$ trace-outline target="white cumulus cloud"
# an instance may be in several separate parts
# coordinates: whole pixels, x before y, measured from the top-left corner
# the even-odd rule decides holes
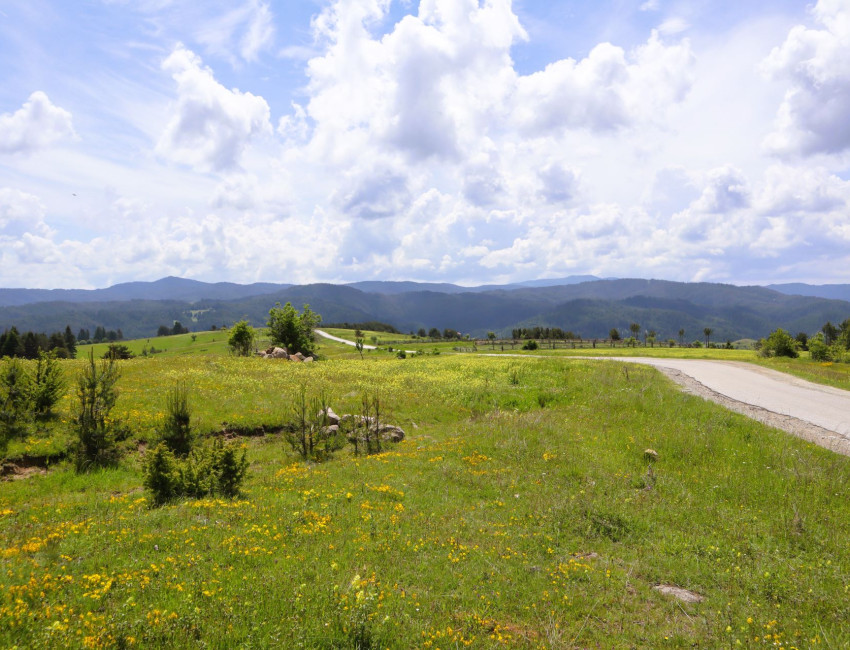
[[[54,105],[43,91],[35,91],[20,109],[11,114],[0,114],[0,153],[25,153],[44,148],[62,140],[76,138],[71,115],[68,111]]]
[[[850,149],[850,77],[850,7],[845,0],[820,0],[811,12],[821,28],[813,29],[800,25],[793,28],[782,45],[774,49],[763,63],[764,70],[773,77],[788,80],[789,86],[776,118],[774,131],[766,138],[766,145],[771,151],[785,155],[826,153],[835,154]]]
[[[173,115],[157,145],[157,152],[177,162],[190,165],[201,170],[221,171],[237,168],[243,153],[252,139],[272,132],[269,104],[263,98],[237,89],[228,90],[216,80],[211,69],[205,67],[199,56],[179,45],[162,64],[163,69],[171,74],[177,83],[177,99]]]

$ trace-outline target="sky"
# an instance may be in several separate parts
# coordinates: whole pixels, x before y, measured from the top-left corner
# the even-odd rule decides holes
[[[593,0],[0,0],[0,287],[93,288],[172,275],[206,281],[298,283],[409,280],[477,285],[585,274],[741,284],[850,282],[850,3],[846,0]]]

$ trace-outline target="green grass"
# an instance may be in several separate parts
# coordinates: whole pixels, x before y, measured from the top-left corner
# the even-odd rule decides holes
[[[164,409],[164,389],[180,378],[189,382],[198,431],[270,431],[287,420],[289,399],[300,384],[327,392],[337,413],[356,411],[363,391],[379,391],[389,420],[405,428],[408,439],[378,456],[358,459],[347,448],[323,465],[300,462],[277,433],[244,439],[252,466],[241,500],[182,501],[152,510],[142,489],[138,453],[129,454],[120,468],[81,476],[63,466],[40,476],[4,484],[0,497],[0,645],[23,647],[152,647],[411,648],[498,647],[607,648],[811,646],[844,647],[850,644],[850,570],[850,461],[686,394],[652,369],[573,359],[528,359],[441,355],[398,360],[380,356],[302,365],[250,358],[179,356],[122,362],[118,414],[142,437],[152,435]],[[704,596],[702,603],[682,604],[652,589],[658,582],[680,585]],[[650,468],[642,452],[650,446],[660,457]]]
[[[134,355],[141,356],[145,349],[150,350],[152,346],[156,351],[152,356],[214,355],[219,354],[226,354],[230,351],[227,342],[229,335],[229,330],[218,330],[191,334],[183,334],[115,342],[119,345],[126,345]],[[96,358],[102,357],[107,351],[110,343],[99,343],[78,346],[77,357],[82,358],[87,357],[92,350]]]

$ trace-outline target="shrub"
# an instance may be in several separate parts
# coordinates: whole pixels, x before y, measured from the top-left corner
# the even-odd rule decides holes
[[[818,333],[815,337],[808,340],[808,346],[810,354],[812,360],[825,362],[829,361],[833,361],[832,349],[826,344],[822,333]]]
[[[522,347],[523,350],[537,350],[539,346],[538,345],[537,341],[533,340],[527,340],[525,344]]]
[[[219,438],[212,443],[194,451],[184,459],[178,459],[164,443],[158,444],[147,456],[143,466],[144,478],[144,485],[152,494],[152,505],[158,506],[178,497],[203,498],[209,496],[219,496],[232,498],[238,495],[247,473],[248,463],[245,450],[240,454],[234,445],[225,443]]]
[[[161,439],[174,454],[181,457],[187,456],[191,451],[193,439],[190,420],[191,416],[188,397],[188,389],[184,382],[178,382],[169,392],[166,398],[166,414],[161,435]]]
[[[800,355],[797,350],[797,343],[791,335],[783,329],[779,328],[771,333],[766,340],[760,340],[759,355],[765,357],[783,357],[796,358]]]
[[[78,438],[75,448],[75,464],[77,471],[84,471],[94,467],[100,467],[115,464],[119,456],[116,438],[116,427],[109,417],[118,395],[115,385],[119,379],[120,374],[112,358],[96,363],[91,352],[88,362],[77,379],[77,406],[72,420]]]
[[[123,344],[110,344],[107,350],[102,357],[104,359],[116,359],[125,360],[133,358],[135,356],[127,346]]]

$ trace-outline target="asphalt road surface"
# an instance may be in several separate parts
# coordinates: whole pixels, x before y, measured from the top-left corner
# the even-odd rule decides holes
[[[644,364],[657,367],[688,390],[769,424],[803,437],[840,453],[850,455],[850,391],[812,383],[790,375],[747,363],[726,361],[621,357],[605,357],[619,361]]]

